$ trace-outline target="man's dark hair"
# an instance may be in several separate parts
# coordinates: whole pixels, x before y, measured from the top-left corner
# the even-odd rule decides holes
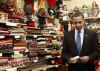
[[[72,20],[73,18],[74,17],[82,16],[82,18],[84,18],[83,14],[81,12],[77,12],[73,14],[71,18]]]

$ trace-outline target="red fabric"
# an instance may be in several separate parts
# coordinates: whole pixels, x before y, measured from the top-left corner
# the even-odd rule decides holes
[[[17,18],[20,19],[24,19],[22,20],[26,19],[22,16],[14,15],[11,16],[17,19]]]
[[[99,68],[98,62],[95,60],[94,62],[95,66],[95,70]]]
[[[8,44],[12,44],[12,40],[8,39],[4,39],[6,40],[0,40],[0,45]]]
[[[50,6],[51,6],[55,7],[56,5],[56,0],[47,0]]]
[[[25,52],[27,50],[24,48],[20,49],[13,49],[14,51]]]
[[[8,29],[3,27],[0,27],[0,30],[8,31]],[[0,23],[1,24],[7,24],[5,23]]]
[[[33,21],[31,22],[29,22],[28,25],[32,27],[35,27],[35,22]]]
[[[32,13],[36,12],[34,11],[36,10],[32,9]]]
[[[14,43],[14,46],[18,46],[21,45],[26,46],[26,43],[25,42],[22,42],[18,43]]]
[[[46,40],[51,40],[51,37],[47,37]]]
[[[44,14],[43,12],[41,16],[44,16],[45,18],[46,14],[44,11]]]
[[[98,65],[95,65],[95,70],[96,70],[100,67]]]
[[[8,57],[2,57],[2,59],[8,59]]]
[[[47,21],[50,23],[54,24],[54,20],[55,19],[51,18]]]
[[[61,26],[60,31],[64,31],[64,25],[62,23]]]
[[[0,66],[4,66],[8,64],[7,62],[3,63],[0,63]]]
[[[58,58],[56,62],[56,64],[61,64],[62,62],[62,58]]]

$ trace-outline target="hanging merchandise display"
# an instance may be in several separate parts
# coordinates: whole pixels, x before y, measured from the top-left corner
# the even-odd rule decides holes
[[[16,4],[17,0],[1,0],[0,3],[0,11],[5,12],[9,12],[11,10],[9,9],[14,9],[15,11],[16,7]]]
[[[17,0],[8,0],[7,3],[8,4],[9,14],[11,12],[15,12],[17,7],[16,8],[17,4],[16,6],[17,2]]]
[[[56,0],[47,0],[50,7],[56,7]]]
[[[56,0],[56,8],[58,9],[60,4],[64,3],[61,1],[63,0]]]
[[[40,0],[39,3],[39,9],[42,8],[46,8],[46,0]]]
[[[37,13],[39,23],[39,27],[42,28],[44,27],[44,24],[46,24],[46,18],[47,14],[46,13],[45,8],[40,8]]]
[[[39,1],[38,0],[34,0],[34,10],[37,11],[38,11],[38,3]]]
[[[32,21],[32,14],[34,14],[34,10],[35,12],[34,7],[34,0],[24,0],[25,4],[24,2],[24,9],[27,21]]]
[[[94,1],[92,4],[92,8],[91,9],[92,15],[93,17],[97,17],[99,13],[99,9],[98,4]]]
[[[46,17],[46,13],[45,8],[40,8],[37,13],[37,16]]]
[[[8,5],[7,4],[7,0],[0,0],[0,11],[7,12],[8,10],[7,9]]]
[[[24,0],[25,4],[24,5],[24,10],[26,14],[32,14],[32,13],[34,9],[34,0]]]

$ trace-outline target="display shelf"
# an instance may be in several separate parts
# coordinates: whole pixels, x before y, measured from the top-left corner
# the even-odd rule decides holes
[[[60,48],[63,46],[60,44],[58,44],[58,42],[62,43],[63,42],[59,40],[59,37],[61,37],[60,40],[63,36],[63,34],[59,34],[55,33],[57,32],[57,30],[52,28],[51,30],[49,27],[49,29],[45,27],[46,28],[40,29],[42,28],[32,27],[31,27],[27,25],[26,24],[27,28],[25,29],[22,27],[20,27],[24,25],[18,21],[20,20],[14,19],[9,19],[6,21],[2,20],[0,21],[1,23],[5,23],[6,27],[7,25],[7,30],[5,31],[10,32],[9,35],[12,40],[12,49],[5,49],[5,50],[6,52],[3,51],[4,49],[3,47],[3,50],[0,50],[0,52],[5,53],[2,55],[8,55],[6,54],[11,55],[8,58],[8,65],[12,67],[12,68],[15,67],[19,69],[24,68],[24,69],[30,67],[35,69],[33,70],[37,69],[35,70],[40,70],[38,66],[40,66],[42,70],[43,66],[45,70],[47,68],[51,65],[50,64],[48,65],[45,61],[47,60],[43,58],[47,58],[44,56],[52,55],[50,56],[58,55],[56,56],[60,55],[60,51],[61,53]],[[6,34],[5,36],[7,36]],[[31,65],[32,63],[32,67]],[[24,44],[26,45],[23,45]]]

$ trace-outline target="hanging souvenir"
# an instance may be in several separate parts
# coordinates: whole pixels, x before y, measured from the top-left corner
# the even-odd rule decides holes
[[[56,0],[47,0],[50,7],[56,7]]]
[[[46,0],[40,0],[39,5],[39,9],[42,8],[46,8]]]

